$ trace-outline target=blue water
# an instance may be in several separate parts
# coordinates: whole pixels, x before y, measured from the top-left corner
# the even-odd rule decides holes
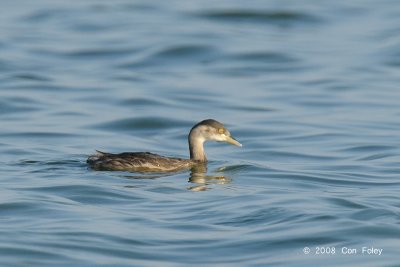
[[[1,2],[0,22],[0,266],[399,266],[400,236],[400,6],[397,1],[148,1],[89,1],[16,0]],[[85,159],[97,149],[110,152],[149,151],[169,156],[188,157],[187,133],[194,124],[207,117],[222,121],[242,144],[242,148],[216,143],[205,145],[209,161],[207,173],[199,176],[188,171],[168,175],[94,171],[87,168]],[[367,248],[373,248],[382,255],[368,254]]]

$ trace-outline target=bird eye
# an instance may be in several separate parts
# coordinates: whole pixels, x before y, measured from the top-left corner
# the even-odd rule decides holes
[[[219,128],[218,132],[220,133],[218,134],[224,134],[225,130],[223,128]]]

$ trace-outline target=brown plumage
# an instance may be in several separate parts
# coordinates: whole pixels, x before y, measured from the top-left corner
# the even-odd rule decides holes
[[[211,140],[221,142],[227,142],[234,145],[240,146],[242,145],[231,136],[229,131],[220,123],[212,119],[208,119],[200,122],[192,128],[188,136],[190,155],[190,159],[186,159],[170,157],[166,157],[147,152],[126,152],[118,154],[107,153],[99,151],[87,159],[89,166],[96,170],[122,171],[145,172],[172,172],[190,168],[200,163],[204,164],[207,160],[204,150],[203,142]]]
[[[169,172],[192,167],[196,162],[186,159],[165,157],[153,153],[145,152],[127,152],[116,154],[108,153],[97,151],[97,153],[88,158],[87,162],[93,169],[98,170],[128,171],[141,172]]]

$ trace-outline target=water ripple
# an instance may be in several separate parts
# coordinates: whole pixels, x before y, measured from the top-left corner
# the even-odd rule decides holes
[[[184,63],[195,62],[204,62],[208,60],[213,60],[215,53],[215,49],[208,45],[198,45],[185,44],[181,45],[176,45],[164,48],[160,50],[151,53],[146,57],[137,59],[132,62],[125,63],[119,66],[125,69],[133,69],[146,67],[159,66],[160,64],[165,65],[175,65]]]
[[[105,57],[110,57],[114,58],[121,57],[125,57],[140,51],[139,49],[129,48],[124,48],[122,47],[113,49],[100,47],[98,48],[95,47],[91,48],[76,50],[65,52],[52,52],[55,54],[59,54],[64,56],[68,58],[74,58],[80,60],[86,60],[89,58],[94,59],[101,60]]]
[[[286,53],[270,52],[252,52],[250,53],[236,53],[229,56],[228,59],[234,60],[240,62],[258,62],[262,63],[263,62],[267,62],[271,64],[288,63],[294,63],[299,61],[295,58]]]
[[[182,121],[168,118],[152,117],[143,117],[139,118],[131,118],[118,120],[114,120],[109,122],[98,124],[91,126],[93,128],[112,131],[118,130],[121,131],[129,131],[136,130],[134,131],[147,130],[157,130],[171,128],[186,125],[186,123]]]
[[[1,99],[0,100],[0,116],[3,116],[7,114],[20,113],[27,113],[41,110],[42,109],[42,105],[37,101],[30,98],[24,97],[5,97]]]
[[[220,20],[224,21],[237,23],[244,22],[271,23],[282,26],[288,26],[299,23],[321,23],[321,18],[308,14],[304,13],[289,11],[273,11],[251,10],[242,10],[244,9],[237,10],[233,9],[231,10],[212,10],[206,11],[199,13],[199,16],[204,18],[216,20]]]

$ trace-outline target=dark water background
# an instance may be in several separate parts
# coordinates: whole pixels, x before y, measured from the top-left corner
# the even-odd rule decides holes
[[[0,3],[0,266],[388,266],[400,266],[400,6],[398,1],[135,1],[88,1],[13,0]],[[206,144],[209,162],[207,177],[194,180],[189,171],[163,176],[118,172],[98,172],[87,169],[85,159],[96,149],[113,152],[132,151],[150,151],[171,156],[188,157],[186,135],[193,124],[205,118],[213,118],[223,122],[244,146],[240,148],[221,144]],[[362,254],[362,247],[383,249],[382,256]],[[335,248],[335,255],[316,255],[316,247]],[[344,247],[357,249],[357,255],[341,254]],[[303,252],[304,246],[312,250],[307,256]]]

